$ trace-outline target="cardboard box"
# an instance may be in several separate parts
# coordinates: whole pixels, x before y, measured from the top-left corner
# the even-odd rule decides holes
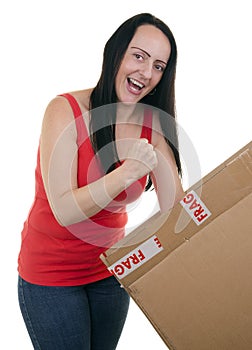
[[[169,349],[184,350],[245,350],[252,349],[252,141],[243,148],[186,191],[186,196],[166,215],[156,214],[128,235],[115,246],[108,250],[100,257],[141,309],[159,334]]]

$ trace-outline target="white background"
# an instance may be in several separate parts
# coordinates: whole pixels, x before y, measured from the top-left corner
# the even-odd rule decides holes
[[[28,350],[32,349],[18,306],[16,289],[17,277],[17,257],[20,245],[20,232],[33,198],[34,190],[34,174],[37,148],[44,108],[56,94],[94,86],[100,74],[103,48],[106,41],[118,26],[129,17],[141,12],[150,12],[165,21],[173,31],[178,47],[178,69],[176,86],[178,121],[195,148],[201,169],[201,174],[195,161],[184,163],[185,171],[184,189],[193,183],[250,141],[252,128],[251,117],[251,102],[252,60],[251,37],[252,30],[250,1],[200,0],[162,0],[128,1],[108,0],[104,1],[56,0],[34,1],[30,0],[9,0],[1,3],[0,7],[1,63],[0,67],[1,101],[1,126],[0,130],[1,154],[1,244],[0,248],[1,288],[0,309],[1,327],[0,348],[7,350]],[[125,328],[117,350],[140,349],[166,349],[166,347],[139,309],[132,302]],[[136,212],[131,212],[129,227],[136,223],[140,215],[143,219],[144,203],[156,201],[152,198],[140,201]],[[182,157],[187,148],[182,139]],[[186,176],[189,168],[192,175]]]

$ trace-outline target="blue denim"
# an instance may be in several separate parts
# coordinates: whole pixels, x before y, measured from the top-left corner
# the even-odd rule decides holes
[[[127,315],[129,304],[129,296],[113,276],[87,285],[64,287],[44,286],[32,284],[27,282],[20,277],[18,283],[18,294],[20,307],[24,321],[35,350],[111,350],[116,349],[125,321]]]

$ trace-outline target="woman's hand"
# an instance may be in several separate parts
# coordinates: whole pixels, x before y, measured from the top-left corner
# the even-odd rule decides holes
[[[120,160],[124,160],[122,165],[122,169],[126,172],[126,176],[128,176],[127,185],[128,185],[141,178],[149,173],[156,168],[158,162],[156,153],[152,144],[149,143],[147,139],[143,138],[139,139],[132,139],[122,140],[118,141],[117,147]]]

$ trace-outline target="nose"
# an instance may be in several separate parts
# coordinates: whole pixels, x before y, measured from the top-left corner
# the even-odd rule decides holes
[[[141,68],[141,72],[142,76],[146,79],[151,79],[152,75],[152,62],[149,60],[148,60],[144,62]]]

